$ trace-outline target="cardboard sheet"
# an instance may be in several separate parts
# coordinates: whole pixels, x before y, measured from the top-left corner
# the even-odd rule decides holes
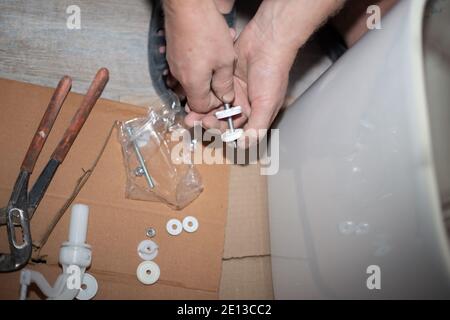
[[[228,260],[224,260],[223,265],[222,278],[220,290],[220,299],[231,300],[270,300],[274,298],[273,291],[272,277],[271,260],[271,256],[255,256],[257,257],[233,258]]]
[[[256,256],[266,256],[270,255],[270,244],[267,197],[267,177],[260,174],[260,165],[248,165],[244,166],[236,165],[230,168],[229,205],[225,242],[224,259],[238,258]],[[250,193],[246,190],[252,190]]]
[[[120,147],[114,133],[93,174],[74,202],[87,204],[91,207],[87,242],[93,247],[93,261],[90,271],[99,281],[98,298],[125,299],[218,299],[218,294],[224,245],[224,236],[228,199],[228,167],[224,165],[202,165],[198,167],[203,180],[205,189],[198,199],[181,211],[176,211],[160,203],[128,200],[124,198],[125,176]],[[0,165],[0,206],[6,205],[28,145],[52,94],[53,89],[0,79],[0,142],[2,153]],[[143,114],[143,109],[106,100],[99,100],[63,164],[59,169],[32,220],[31,227],[34,238],[40,237],[46,225],[72,192],[77,180],[86,168],[91,166],[102,146],[115,120],[125,120]],[[141,261],[137,254],[137,244],[146,238],[145,229],[151,226],[157,229],[157,235],[154,239],[160,247],[159,254],[155,260],[161,268],[161,278],[155,285],[145,286],[139,283],[135,274],[137,266]],[[70,94],[63,107],[36,166],[31,185],[45,164],[82,99],[80,95]],[[44,272],[52,282],[61,270],[58,266],[58,256],[61,243],[67,240],[69,217],[68,211],[54,231],[41,253],[48,254],[46,265],[28,266]],[[201,224],[199,230],[193,234],[183,233],[175,238],[165,231],[165,224],[171,218],[181,219],[187,215],[195,215]],[[19,273],[0,274],[0,299],[14,299],[18,297],[19,287]],[[6,229],[0,227],[0,248],[3,252],[7,249]],[[35,292],[29,297],[38,297]]]
[[[235,165],[230,168],[229,197],[228,213],[226,230],[224,256],[219,299],[245,300],[252,299],[273,299],[272,273],[270,251],[269,222],[267,200],[267,177],[261,175],[259,165],[251,165],[243,166]],[[247,190],[252,190],[251,194]]]

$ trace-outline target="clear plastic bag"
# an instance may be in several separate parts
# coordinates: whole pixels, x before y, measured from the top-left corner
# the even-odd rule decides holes
[[[171,133],[175,131],[182,132],[187,130],[182,125],[177,112],[166,108],[156,111],[150,108],[147,117],[137,118],[124,122],[119,123],[119,140],[121,144],[127,176],[126,189],[126,197],[130,199],[152,201],[161,201],[176,209],[182,209],[200,195],[203,189],[200,175],[192,163],[173,158],[172,149],[179,141],[171,141]]]

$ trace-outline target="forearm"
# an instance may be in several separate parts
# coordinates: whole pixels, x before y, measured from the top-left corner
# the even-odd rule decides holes
[[[164,12],[171,14],[179,12],[183,12],[187,9],[197,13],[200,10],[211,10],[215,9],[224,14],[230,12],[233,7],[235,0],[163,0]]]
[[[280,46],[289,48],[296,51],[303,45],[314,32],[317,29],[331,16],[338,12],[345,2],[345,0],[264,0],[257,12],[253,20],[260,30],[269,34],[273,39]]]
[[[348,0],[348,3],[344,9],[333,19],[332,23],[336,29],[340,32],[346,42],[348,47],[352,46],[369,30],[367,27],[367,8],[371,5],[376,5],[380,6],[382,18],[399,0]]]
[[[205,13],[208,13],[209,10],[217,10],[214,0],[163,0],[163,7],[165,14],[170,16],[179,14],[197,15]]]

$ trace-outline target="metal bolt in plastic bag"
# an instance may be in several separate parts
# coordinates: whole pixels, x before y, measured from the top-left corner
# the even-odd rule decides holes
[[[187,130],[182,125],[175,112],[164,108],[158,111],[149,108],[148,117],[136,118],[119,124],[119,140],[121,144],[127,176],[126,189],[126,197],[131,199],[163,202],[176,209],[181,209],[197,198],[203,189],[200,175],[194,165],[185,161],[173,161],[172,149],[176,143],[189,143],[190,141],[178,142],[171,141],[171,132]]]

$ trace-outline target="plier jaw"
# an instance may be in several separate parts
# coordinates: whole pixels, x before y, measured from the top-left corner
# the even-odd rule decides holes
[[[10,253],[6,254],[0,254],[0,272],[6,272],[20,269],[25,266],[31,257],[32,249],[32,244],[30,228],[28,205],[28,186],[30,174],[25,171],[21,171],[16,181],[11,197],[7,207],[1,214],[5,216],[0,220],[4,220],[6,224],[9,244],[10,249]],[[16,232],[19,227],[21,232]],[[17,237],[21,234],[21,238]]]

